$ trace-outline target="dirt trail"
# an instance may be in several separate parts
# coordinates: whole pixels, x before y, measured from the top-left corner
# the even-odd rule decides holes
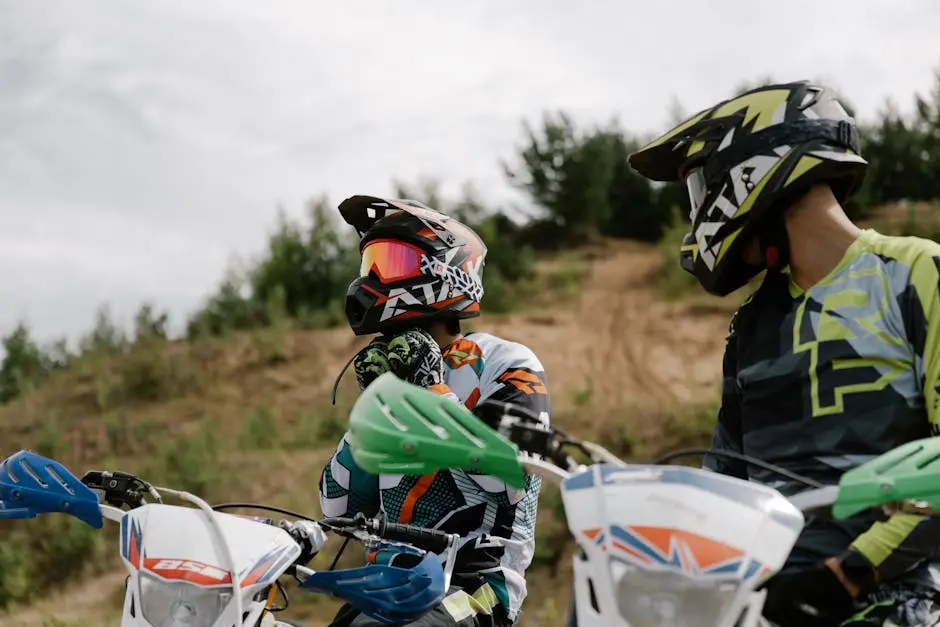
[[[660,266],[656,248],[627,242],[608,243],[606,254],[592,264],[579,298],[572,305],[538,315],[523,315],[485,321],[481,328],[525,342],[539,355],[547,370],[553,397],[562,405],[576,392],[590,390],[592,406],[609,407],[695,401],[713,393],[720,378],[721,355],[732,309],[729,303],[718,300],[706,307],[688,302],[668,302],[659,298],[649,276]]]

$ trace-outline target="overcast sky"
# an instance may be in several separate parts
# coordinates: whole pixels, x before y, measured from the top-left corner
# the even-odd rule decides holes
[[[888,95],[907,106],[915,89],[926,93],[940,64],[940,3],[933,0],[788,0],[774,3],[737,0],[639,2],[622,0],[327,1],[189,0],[0,0],[0,334],[25,317],[42,339],[85,331],[102,301],[127,320],[142,301],[153,299],[180,323],[217,284],[233,252],[248,257],[260,251],[279,205],[298,216],[311,195],[325,191],[335,203],[353,193],[387,194],[393,178],[412,181],[423,175],[439,177],[455,190],[468,178],[491,200],[508,197],[497,160],[511,155],[523,118],[535,119],[543,109],[564,108],[585,122],[603,122],[616,114],[627,128],[648,133],[665,130],[673,96],[690,112],[715,103],[742,81],[768,74],[780,79],[823,78],[843,90],[863,117],[875,114]]]

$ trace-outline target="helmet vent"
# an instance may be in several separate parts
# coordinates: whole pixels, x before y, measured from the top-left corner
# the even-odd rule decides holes
[[[813,87],[809,87],[806,92],[798,108],[802,111],[816,103],[822,91],[821,89]]]

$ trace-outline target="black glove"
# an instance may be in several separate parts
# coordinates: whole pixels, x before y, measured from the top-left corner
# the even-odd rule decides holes
[[[835,573],[822,561],[815,565],[786,571],[771,578],[765,585],[767,595],[762,615],[781,627],[833,627],[854,614],[856,610],[853,599]]]
[[[440,347],[430,334],[422,329],[415,328],[404,332],[396,336],[389,341],[387,347],[387,359],[393,373],[400,378],[410,383],[427,388],[444,383],[444,359]]]
[[[392,371],[388,358],[388,339],[383,337],[376,337],[367,346],[356,355],[353,364],[360,390],[365,390],[379,375]]]

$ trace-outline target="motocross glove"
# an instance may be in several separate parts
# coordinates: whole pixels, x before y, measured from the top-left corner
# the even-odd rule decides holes
[[[324,531],[316,522],[304,520],[290,521],[282,520],[278,522],[278,526],[288,532],[291,536],[301,547],[301,553],[297,563],[302,564],[306,564],[322,549],[326,542],[326,535]]]
[[[392,372],[400,378],[410,383],[427,388],[444,383],[444,359],[440,347],[427,330],[416,328],[404,332],[391,339],[388,344],[387,358]]]
[[[383,337],[376,337],[355,357],[353,365],[360,390],[365,390],[379,375],[392,371],[389,362],[387,353],[388,349],[388,339]]]
[[[856,610],[854,601],[835,573],[821,560],[820,562],[812,566],[790,570],[772,577],[765,586],[767,594],[762,616],[781,627],[831,627],[840,623],[854,614]]]

